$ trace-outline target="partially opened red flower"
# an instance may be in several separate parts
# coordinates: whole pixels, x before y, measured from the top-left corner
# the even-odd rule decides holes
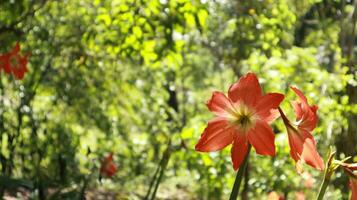
[[[208,109],[215,114],[215,118],[207,123],[208,124],[195,148],[197,151],[208,152],[220,150],[233,143],[231,151],[231,158],[233,163],[233,167],[236,171],[244,159],[248,149],[249,143],[253,146],[258,154],[275,156],[275,146],[274,142],[275,136],[269,124],[279,116],[277,109],[279,105],[284,98],[284,95],[276,93],[269,93],[264,96],[255,73],[248,73],[229,88],[228,97],[224,94],[220,92],[214,92],[211,98],[207,103]]]
[[[5,73],[10,74],[12,73],[16,79],[23,79],[24,75],[27,71],[27,66],[29,54],[24,55],[20,55],[20,44],[16,43],[15,47],[8,53],[1,55],[0,56],[0,69],[4,70]]]
[[[105,177],[111,178],[116,172],[117,171],[117,167],[115,165],[113,161],[113,153],[110,154],[104,158],[101,164],[100,170],[100,174]]]
[[[352,194],[351,196],[351,200],[357,200],[357,163],[343,163],[341,165],[350,178],[350,183],[349,185],[351,189]]]
[[[322,159],[316,149],[316,143],[311,133],[316,126],[318,118],[316,112],[318,108],[316,105],[311,106],[309,105],[306,98],[300,90],[294,87],[290,88],[296,93],[299,98],[297,101],[292,102],[295,111],[296,117],[296,122],[292,123],[289,121],[281,109],[279,108],[280,113],[287,129],[289,141],[290,149],[290,154],[292,158],[296,161],[298,171],[301,172],[303,162],[317,169],[322,170],[324,169],[324,164]]]

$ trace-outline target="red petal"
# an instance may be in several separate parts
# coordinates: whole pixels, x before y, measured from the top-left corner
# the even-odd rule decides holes
[[[233,165],[234,170],[236,170],[239,168],[243,161],[247,153],[248,148],[248,144],[247,139],[245,134],[238,133],[235,138],[231,150],[231,157]]]
[[[304,148],[301,157],[306,163],[307,164],[319,170],[323,170],[324,168],[324,163],[321,157],[317,151],[316,148],[315,141],[310,139],[306,139],[304,143]]]
[[[296,129],[292,127],[286,126],[288,134],[289,143],[290,149],[290,154],[293,159],[297,162],[299,161],[301,153],[302,153],[303,145],[303,143],[304,139],[302,138],[301,137]]]
[[[111,177],[116,173],[117,169],[117,168],[113,162],[113,153],[110,153],[109,155],[104,158],[101,164],[100,171],[101,174],[107,177]]]
[[[343,163],[342,166],[349,169],[353,171],[357,170],[357,163]]]
[[[308,131],[310,131],[314,130],[317,125],[318,121],[317,115],[312,113],[311,110],[307,115],[309,116],[304,119],[306,120],[302,120],[299,124],[299,128],[304,129]]]
[[[253,73],[249,73],[244,76],[240,78],[237,82],[230,87],[228,93],[229,98],[234,102],[237,102],[238,100],[242,100],[245,104],[254,106],[259,98],[262,96],[262,92],[257,78],[255,74]]]
[[[11,49],[11,54],[14,55],[18,54],[20,51],[20,45],[18,41],[12,50]]]
[[[231,107],[231,103],[229,99],[222,93],[217,91],[216,91],[214,92],[213,93],[211,99],[207,102],[207,106],[212,113],[213,111],[216,115],[220,115],[221,116],[226,114],[227,113],[226,109],[229,107]]]
[[[0,67],[6,63],[7,63],[7,59],[8,60],[6,53],[5,55],[0,55]]]
[[[14,68],[12,69],[13,75],[14,75],[16,79],[23,79],[25,73],[25,69],[19,68],[21,69]]]
[[[315,141],[313,137],[308,131],[302,130],[294,130],[291,126],[288,130],[289,143],[290,147],[291,148],[290,153],[293,159],[297,162],[300,160],[303,163],[305,163],[317,169],[322,170],[324,169],[324,164],[322,159],[316,149],[316,145]]]
[[[292,104],[294,108],[296,116],[296,120],[299,121],[299,128],[304,129],[311,131],[316,127],[318,119],[316,114],[317,110],[318,107],[314,105],[313,106],[309,106],[309,105],[306,98],[300,90],[295,87],[291,87],[292,90],[296,93],[300,100],[300,102],[293,102]]]
[[[270,126],[266,122],[258,120],[256,123],[255,127],[248,132],[248,139],[249,141],[255,149],[258,154],[274,156],[275,154],[275,144],[274,142],[275,136]]]
[[[352,194],[351,196],[351,200],[357,200],[357,180],[353,179],[350,179],[350,186]]]
[[[295,112],[296,117],[296,121],[299,121],[302,117],[304,112],[303,112],[301,103],[297,101],[292,101],[291,104],[292,105]]]
[[[229,122],[227,121],[223,118],[215,118],[215,119],[209,122],[208,125],[202,134],[200,139],[195,148],[197,150],[195,151],[207,152],[220,150],[222,149],[233,142],[233,138],[235,131],[236,131],[234,127],[229,126]]]
[[[10,58],[11,55],[8,52],[7,54],[1,55],[0,58],[0,66],[1,64],[0,68],[4,68],[2,69],[6,72],[5,73],[9,74],[11,73]]]
[[[316,114],[317,110],[318,110],[318,106],[314,105],[312,106],[310,106],[311,111]]]
[[[113,162],[107,162],[109,163],[104,163],[100,169],[100,173],[105,176],[107,177],[111,177],[116,173],[117,169],[117,168],[114,164]]]
[[[297,88],[293,86],[289,87],[292,89],[301,100],[303,102],[307,104],[307,99],[301,91],[302,90],[300,90]]]
[[[17,56],[18,61],[18,65],[17,66],[13,66],[12,69],[13,75],[14,73],[15,78],[19,79],[23,79],[24,75],[27,71],[27,67],[26,66],[28,61],[27,60],[27,56]]]
[[[284,95],[277,93],[270,93],[263,96],[263,97],[259,99],[255,108],[256,111],[262,121],[265,121],[269,123],[276,119],[276,118],[280,116],[278,111],[277,109],[284,98]]]
[[[4,64],[3,68],[5,72],[5,73],[10,74],[11,72],[11,67],[10,63],[5,63],[5,66]]]
[[[106,168],[106,172],[109,177],[111,177],[116,173],[117,169],[117,168],[111,161],[111,164],[110,162]]]

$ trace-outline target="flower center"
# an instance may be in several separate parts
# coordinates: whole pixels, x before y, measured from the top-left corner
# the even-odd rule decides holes
[[[236,123],[240,125],[241,126],[245,126],[251,123],[251,120],[249,116],[247,115],[240,115],[236,121]]]
[[[20,68],[19,63],[19,58],[16,56],[11,56],[10,59],[11,66],[13,66],[15,68],[19,69]]]
[[[237,127],[239,131],[244,132],[246,132],[253,127],[254,127],[256,119],[253,110],[247,106],[243,104],[239,103],[239,104],[233,106],[230,113],[231,113],[230,120],[232,124],[233,125]]]

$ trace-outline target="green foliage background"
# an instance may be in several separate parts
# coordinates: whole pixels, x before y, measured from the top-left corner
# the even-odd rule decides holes
[[[152,0],[69,0],[60,1],[39,0],[0,0],[0,53],[10,51],[16,41],[20,41],[24,52],[31,52],[29,70],[24,80],[18,81],[1,73],[0,125],[1,136],[0,145],[1,171],[3,176],[27,183],[32,199],[54,198],[78,195],[86,179],[91,175],[87,191],[114,191],[117,198],[140,199],[144,197],[159,162],[166,150],[170,150],[171,156],[157,195],[161,199],[227,199],[235,176],[230,160],[230,149],[208,154],[195,152],[194,147],[208,121],[212,116],[204,104],[215,90],[224,91],[243,74],[252,70],[258,75],[264,91],[286,93],[286,99],[282,106],[292,120],[294,115],[288,102],[296,97],[289,90],[289,85],[295,85],[304,91],[310,102],[319,106],[319,126],[314,132],[320,154],[326,156],[330,146],[337,150],[339,158],[357,155],[356,115],[357,109],[355,42],[356,7],[353,2],[340,0],[255,0],[246,1]],[[252,154],[249,166],[249,175],[242,198],[265,199],[270,191],[277,191],[292,199],[296,191],[304,192],[308,200],[315,197],[323,174],[306,167],[316,180],[312,189],[303,186],[304,178],[297,174],[292,160],[289,156],[289,147],[283,123],[278,119],[274,126],[276,134],[277,156],[273,158]],[[97,180],[100,161],[108,152],[113,152],[118,171],[113,180],[104,179],[100,185]],[[326,195],[326,199],[348,199],[347,179],[342,171],[338,171]]]

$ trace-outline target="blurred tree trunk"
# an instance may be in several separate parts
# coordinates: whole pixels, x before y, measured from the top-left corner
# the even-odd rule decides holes
[[[317,23],[310,23],[316,21],[316,22],[320,21],[324,18],[329,18],[340,24],[340,32],[339,39],[342,55],[346,60],[345,64],[349,67],[348,74],[355,76],[356,72],[356,67],[357,61],[354,55],[355,54],[354,49],[355,43],[357,11],[357,0],[351,2],[343,0],[334,2],[325,0],[324,1],[318,2],[312,5],[308,11],[301,17],[300,22],[294,33],[294,46],[302,46],[309,29],[320,29]],[[355,144],[357,143],[357,115],[354,113],[345,111],[347,114],[348,128],[335,138],[335,143],[338,153],[342,153],[346,156],[352,156],[357,154],[357,148]],[[346,94],[349,98],[349,105],[353,105],[357,103],[357,87],[350,84],[346,86]],[[345,12],[347,4],[355,6],[352,14]],[[327,67],[327,70],[332,70],[332,67]],[[333,66],[333,63],[329,64]]]
[[[354,113],[350,113],[348,120],[348,125],[347,136],[346,141],[348,142],[348,146],[345,150],[345,153],[352,156],[357,154],[357,150],[356,146],[357,142],[357,115]],[[355,66],[357,63],[354,56],[355,36],[356,30],[355,32],[356,27],[357,17],[357,1],[354,1],[354,12],[352,16],[352,32],[348,50],[347,60],[349,68],[349,74],[355,75],[356,73],[356,68]],[[349,97],[349,105],[353,105],[357,103],[357,87],[350,84],[348,84],[347,87],[347,94]]]
[[[357,116],[355,113],[351,113],[348,117],[348,124],[347,135],[346,133],[344,144],[340,146],[344,149],[341,150],[348,156],[353,156],[357,154],[357,150],[356,146],[357,142]],[[357,88],[356,86],[348,85],[347,88],[347,93],[349,97],[349,105],[353,105],[357,104]],[[354,72],[350,74],[356,74],[356,69],[352,69],[354,70]]]
[[[354,6],[354,10],[352,15],[350,15],[350,19],[346,22],[350,25],[346,25],[343,23],[341,23],[341,36],[340,34],[341,47],[343,51],[344,56],[347,60],[347,64],[349,68],[348,73],[355,77],[356,71],[356,67],[357,61],[354,55],[355,40],[357,16],[357,1],[352,2]],[[337,137],[336,142],[337,150],[339,153],[343,153],[347,156],[353,156],[357,154],[357,149],[356,145],[357,141],[357,115],[352,112],[348,112],[348,127],[346,131],[342,133],[341,137]],[[348,84],[346,89],[346,93],[349,98],[349,105],[355,105],[357,102],[357,87],[350,84]]]

